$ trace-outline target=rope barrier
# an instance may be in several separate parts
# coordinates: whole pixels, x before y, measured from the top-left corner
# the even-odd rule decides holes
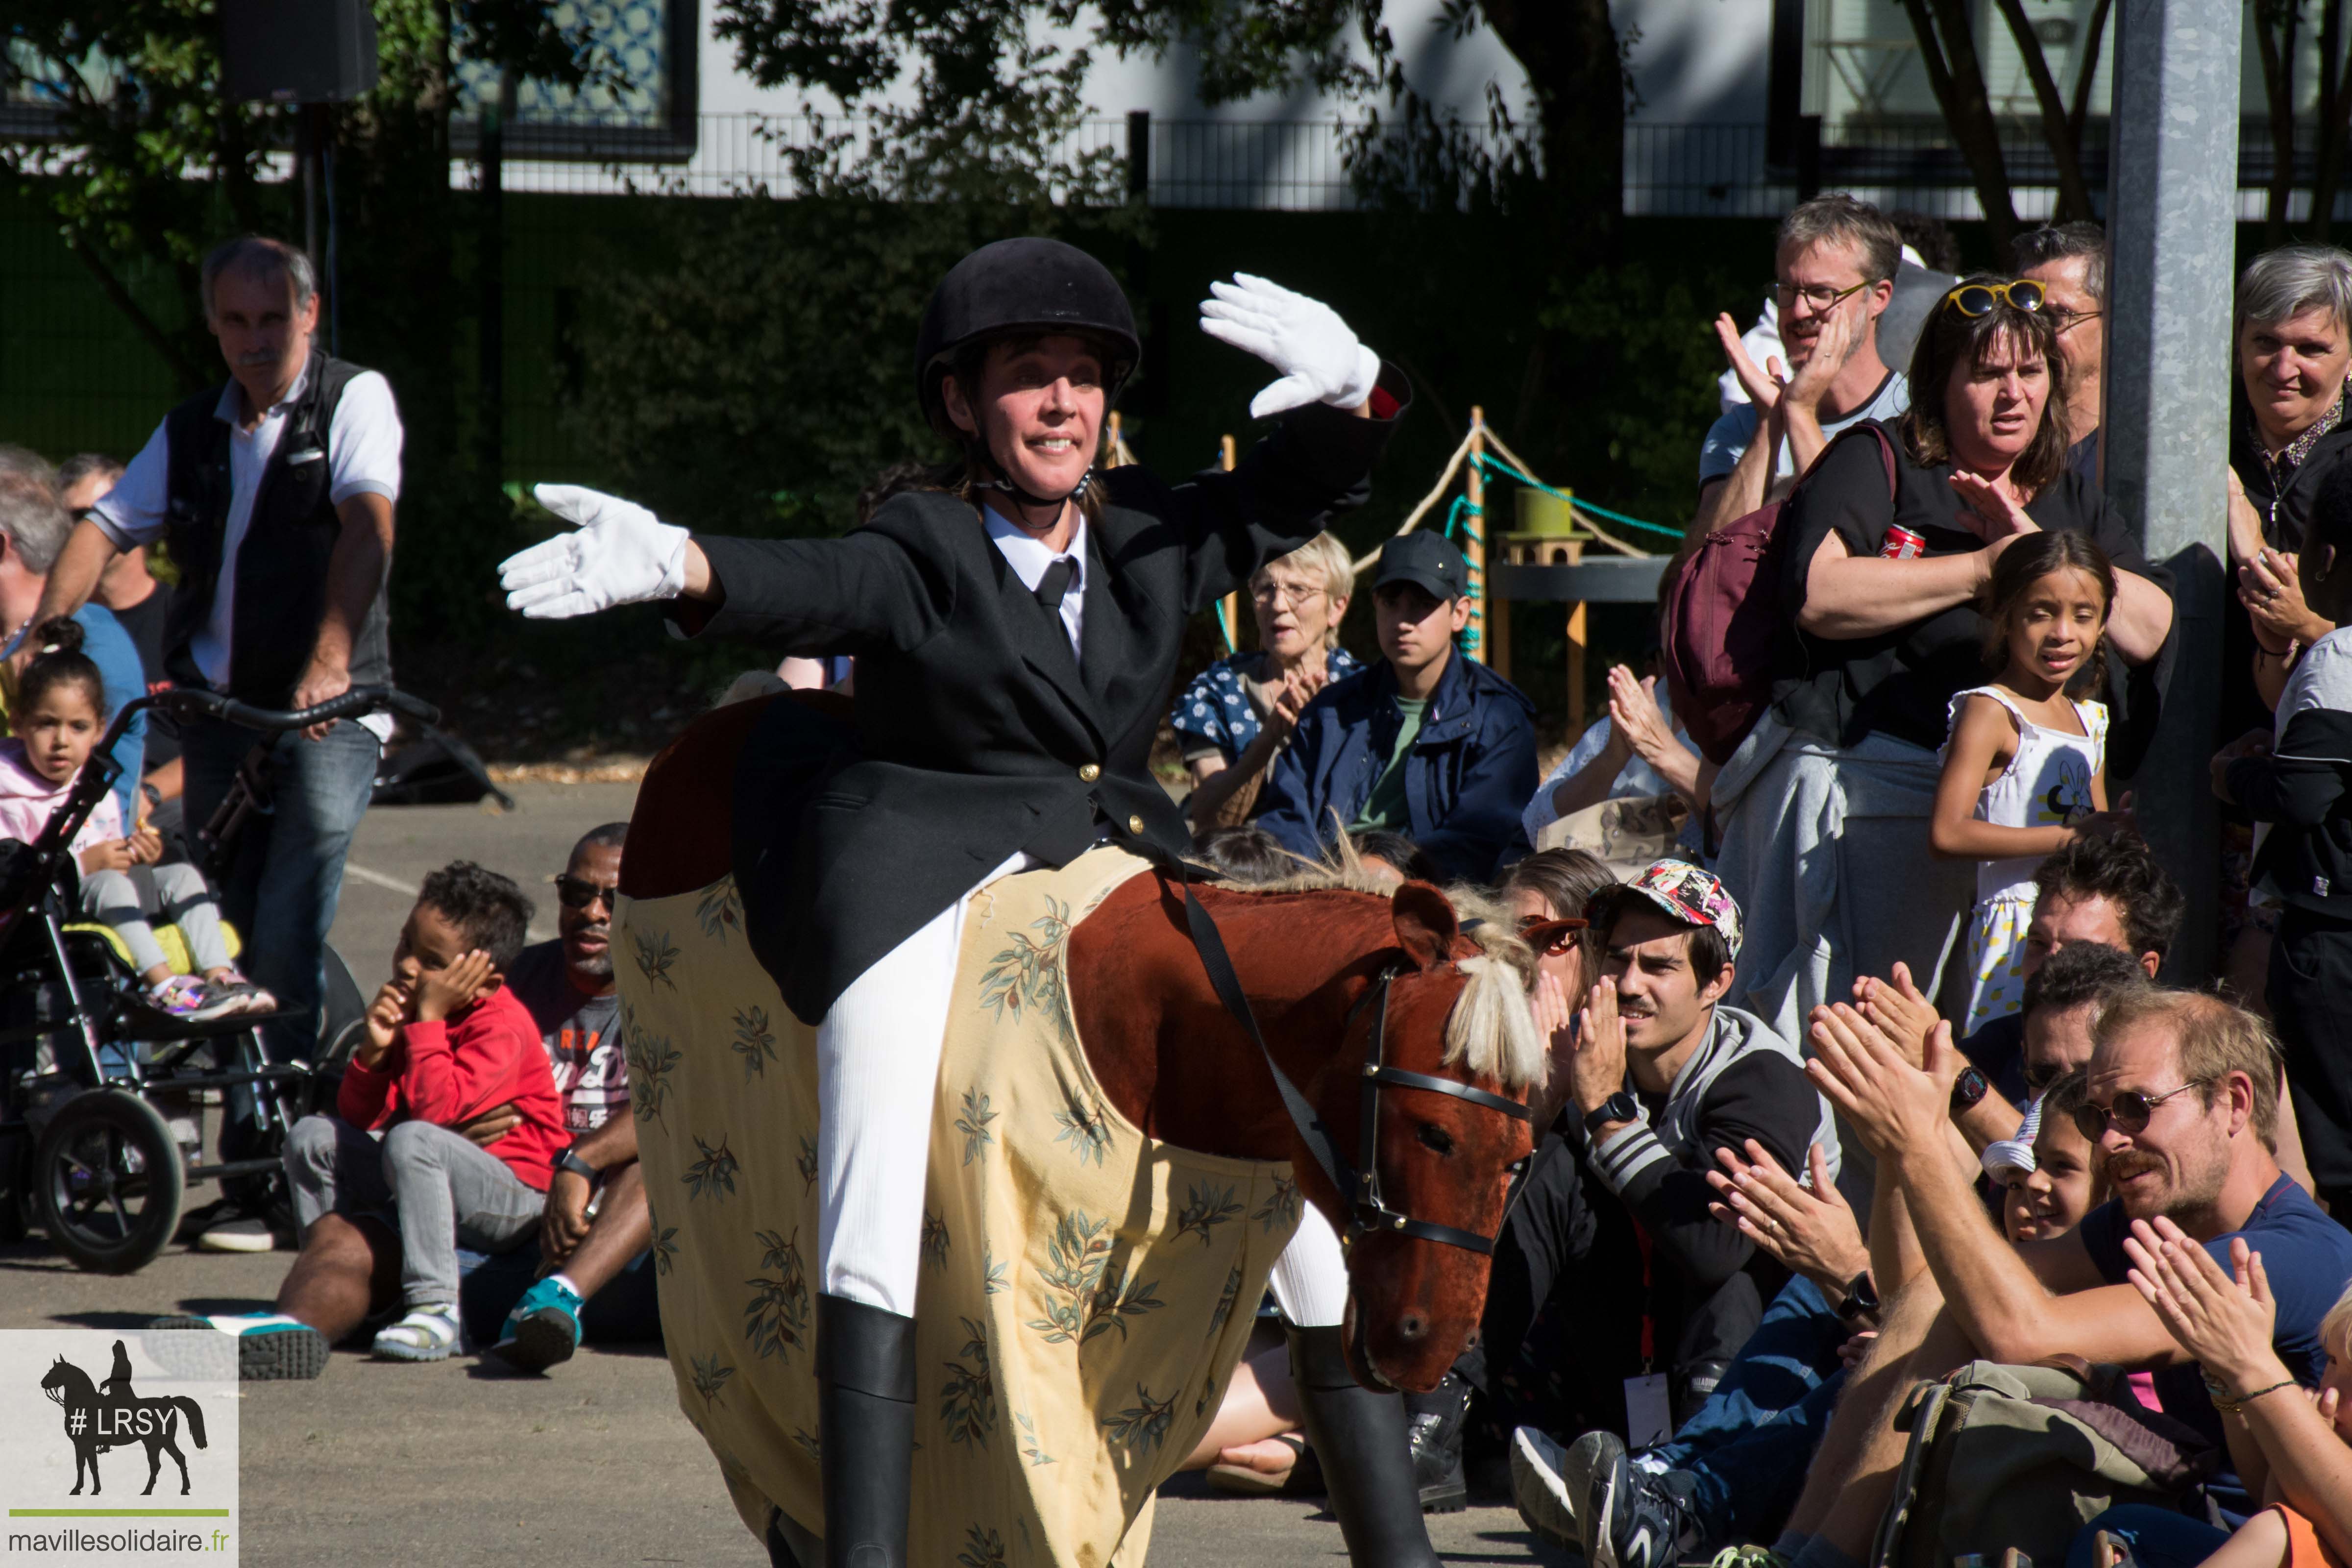
[[[1435,486],[1412,510],[1395,532],[1397,537],[1412,531],[1450,487],[1469,452],[1472,438],[1466,435],[1451,457]],[[1359,575],[1377,563],[1381,556],[1381,547],[1376,547],[1370,552],[1354,563],[1353,569]]]

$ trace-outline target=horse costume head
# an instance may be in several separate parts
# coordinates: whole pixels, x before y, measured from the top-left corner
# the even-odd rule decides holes
[[[1368,1387],[1433,1388],[1478,1332],[1493,1246],[1532,1142],[1524,1101],[1546,1077],[1546,1051],[1526,999],[1534,956],[1498,912],[1458,890],[1452,898],[1426,883],[1410,882],[1391,898],[1393,945],[1371,956],[1372,978],[1349,1015],[1339,1048],[1314,1089],[1315,1105],[1355,1164],[1353,1191],[1337,1192],[1312,1159],[1297,1166],[1309,1196],[1345,1225],[1350,1288],[1344,1338],[1351,1370]]]

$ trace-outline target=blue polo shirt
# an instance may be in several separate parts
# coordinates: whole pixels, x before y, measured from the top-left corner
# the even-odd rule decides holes
[[[2203,1244],[2225,1270],[2231,1267],[2230,1242],[2240,1236],[2262,1258],[2277,1306],[2273,1345],[2288,1370],[2307,1387],[2317,1385],[2329,1360],[2319,1335],[2320,1323],[2352,1282],[2352,1233],[2328,1215],[2291,1179],[2282,1175],[2258,1203],[2243,1227]],[[2227,1461],[2222,1424],[2194,1363],[2156,1370],[2153,1380],[2165,1413],[2195,1428],[2225,1454],[2224,1468],[2208,1485],[2208,1491],[2226,1513],[2242,1520],[2257,1510]],[[2084,1246],[2104,1280],[2125,1283],[2130,1264],[2122,1246],[2130,1226],[2118,1203],[2111,1201],[2087,1215],[2078,1230]]]

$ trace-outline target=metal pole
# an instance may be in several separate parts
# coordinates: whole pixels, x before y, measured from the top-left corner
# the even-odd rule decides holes
[[[493,484],[504,480],[503,387],[505,262],[503,197],[503,144],[505,126],[514,109],[517,81],[511,68],[502,72],[497,91],[482,108],[479,143],[480,185],[480,317],[478,375],[482,412],[482,441]]]
[[[2167,961],[2168,978],[2194,984],[2216,971],[2219,823],[2209,781],[2223,679],[2237,676],[2220,668],[2225,588],[2230,321],[2234,251],[2242,9],[2239,0],[2136,0],[2117,8],[2109,206],[2111,321],[2105,391],[2106,498],[2138,531],[2147,555],[2174,573],[2174,632],[2162,715],[2147,759],[2133,782],[2140,821],[2159,858],[2183,888],[2190,915]]]

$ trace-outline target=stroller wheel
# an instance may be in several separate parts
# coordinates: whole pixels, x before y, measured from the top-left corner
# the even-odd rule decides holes
[[[184,1173],[178,1146],[163,1118],[144,1101],[122,1090],[102,1089],[79,1094],[59,1107],[43,1133],[34,1163],[36,1212],[52,1244],[79,1268],[95,1272],[126,1275],[142,1268],[160,1252],[177,1228],[184,1191]]]

